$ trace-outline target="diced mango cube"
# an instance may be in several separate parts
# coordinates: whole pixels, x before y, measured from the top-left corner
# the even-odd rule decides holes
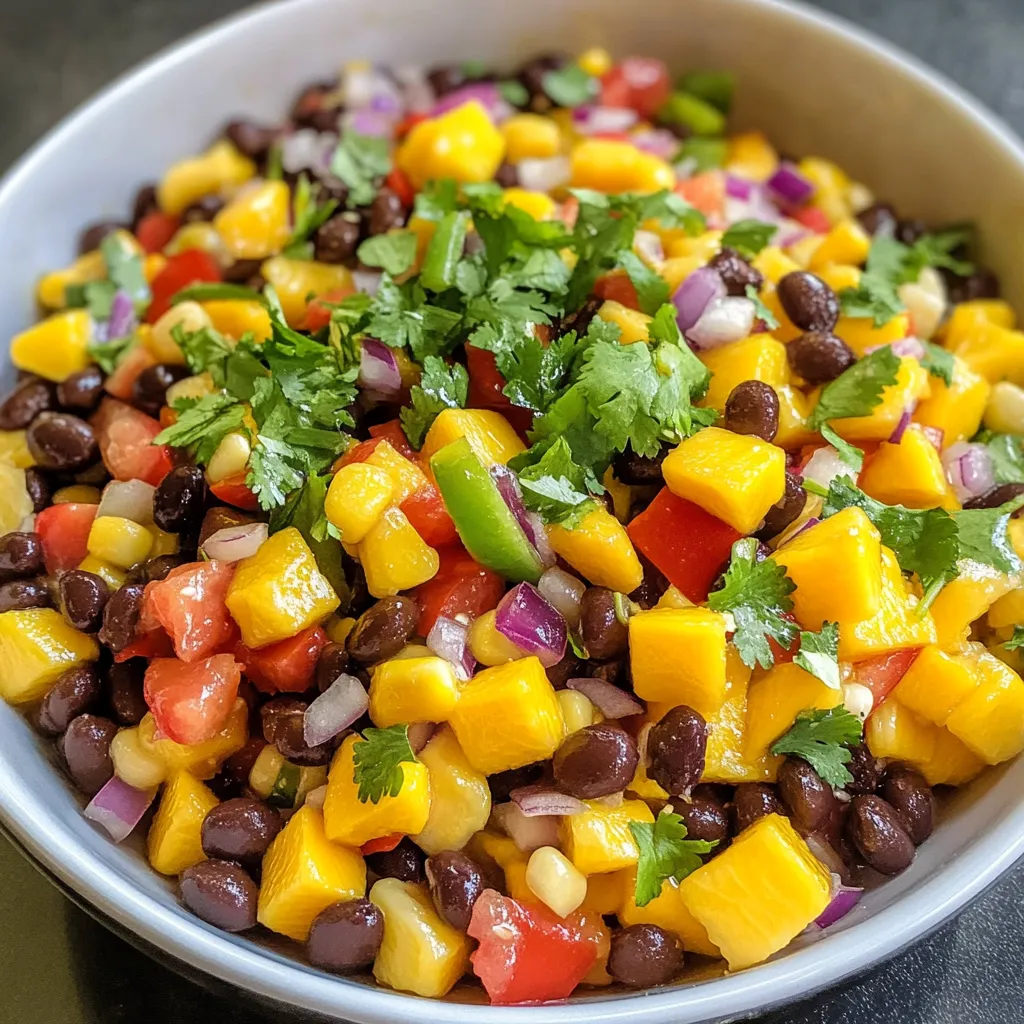
[[[702,361],[712,374],[708,392],[699,404],[723,412],[730,393],[739,384],[749,380],[762,381],[777,390],[789,383],[789,371],[785,345],[768,334],[764,333],[709,350],[701,355]]]
[[[1004,328],[991,323],[984,323],[977,326],[952,347],[953,352],[965,362],[971,370],[980,375],[991,384],[1001,380],[1008,380],[1017,384],[1024,384],[1024,332]]]
[[[96,249],[81,255],[68,267],[53,271],[43,276],[37,284],[36,297],[40,306],[47,310],[58,310],[67,306],[67,290],[69,286],[80,285],[104,279],[107,275],[106,262],[101,251]]]
[[[96,660],[99,656],[99,647],[93,638],[72,628],[57,611],[51,608],[31,608],[0,613],[0,697],[14,705],[41,699],[65,670]]]
[[[421,458],[427,463],[442,448],[461,437],[466,437],[473,451],[484,465],[505,464],[511,459],[525,450],[522,442],[506,418],[500,412],[480,409],[444,409],[438,414],[426,435],[421,452]]]
[[[261,344],[271,336],[271,327],[269,315],[263,304],[254,300],[232,299],[230,300],[212,300],[201,303],[201,307],[210,318],[215,329],[227,337],[238,340],[251,331],[257,344]]]
[[[173,164],[167,171],[157,190],[157,197],[160,207],[164,212],[174,215],[180,214],[190,205],[207,196],[243,184],[256,174],[256,165],[241,153],[228,141],[222,140],[215,143],[205,154]]]
[[[1001,763],[1024,750],[1024,682],[1016,672],[1003,662],[985,651],[972,658],[972,670],[980,683],[951,713],[946,720],[946,728],[987,764]]]
[[[958,563],[959,575],[942,588],[930,609],[937,631],[937,642],[940,648],[947,649],[960,643],[974,621],[986,613],[997,600],[1012,591],[1018,583],[1016,576],[1009,575],[993,567],[965,558]]]
[[[637,310],[632,309],[615,300],[605,300],[597,311],[597,316],[604,321],[616,324],[620,329],[620,335],[619,340],[621,344],[629,344],[645,342],[649,341],[649,326],[652,321],[651,317]]]
[[[929,374],[916,359],[906,357],[901,359],[895,383],[883,389],[881,401],[875,406],[870,414],[864,416],[840,418],[831,421],[831,427],[847,441],[885,440],[892,434],[904,412],[930,393]]]
[[[92,361],[87,349],[93,335],[92,319],[86,309],[74,309],[50,316],[15,336],[11,341],[10,354],[14,366],[52,381],[58,382],[83,369]]]
[[[176,875],[206,858],[202,848],[201,835],[202,823],[209,811],[218,804],[218,800],[206,786],[187,771],[179,770],[172,774],[167,782],[147,838],[148,858],[153,869],[164,875]]]
[[[500,128],[506,144],[506,159],[511,163],[517,163],[524,159],[546,159],[557,155],[561,146],[561,137],[557,124],[550,118],[531,113],[519,113],[504,121]]]
[[[902,505],[909,508],[924,509],[939,507],[956,508],[958,504],[947,479],[937,449],[918,424],[911,424],[906,429],[899,443],[882,442],[873,457],[867,462],[859,479],[859,487],[870,496],[888,505]]]
[[[616,914],[622,901],[622,894],[629,868],[622,871],[590,875],[587,879],[587,894],[580,908],[584,912],[589,911],[603,915]]]
[[[546,192],[528,190],[516,187],[503,189],[503,198],[506,204],[513,206],[525,212],[538,221],[551,219],[556,214],[557,204]]]
[[[979,681],[965,660],[943,652],[938,646],[930,645],[923,648],[897,685],[892,694],[900,703],[934,724],[942,727],[953,710],[977,688]]]
[[[814,442],[816,435],[807,425],[811,410],[810,400],[803,392],[792,386],[788,385],[777,389],[776,393],[779,400],[779,426],[774,439],[774,445],[787,449],[792,449]]]
[[[611,194],[623,192],[653,192],[674,187],[677,178],[671,166],[660,158],[637,148],[631,142],[607,139],[587,138],[576,145],[571,154],[571,183],[574,188],[590,189]]]
[[[277,292],[288,326],[296,327],[303,321],[310,298],[332,292],[338,298],[356,291],[351,272],[346,266],[307,260],[298,260],[279,255],[268,259],[260,266],[260,274]]]
[[[630,828],[630,822],[654,822],[654,816],[647,804],[640,800],[624,800],[618,807],[611,807],[599,801],[584,801],[586,808],[584,812],[562,817],[560,827],[561,848],[577,869],[585,875],[615,871],[635,865],[639,858],[639,850]]]
[[[777,246],[766,246],[751,262],[752,266],[761,273],[768,282],[774,285],[786,274],[799,270],[801,268]]]
[[[369,714],[375,725],[382,728],[401,723],[442,722],[447,720],[455,706],[458,692],[458,681],[451,663],[442,658],[436,657],[397,658],[381,663],[373,670],[369,695]]]
[[[665,481],[673,493],[698,505],[744,534],[752,532],[772,506],[782,497],[785,487],[785,454],[782,449],[753,436],[737,434],[719,427],[708,427],[684,440],[668,454],[661,466]]]
[[[834,331],[854,352],[859,357],[865,356],[868,350],[880,345],[889,344],[907,337],[910,331],[910,324],[908,314],[900,313],[881,326],[875,327],[872,317],[855,317],[841,316]]]
[[[726,168],[729,172],[753,181],[762,182],[768,180],[778,167],[779,159],[777,152],[762,132],[754,131],[735,135],[729,138],[726,164]]]
[[[565,737],[565,724],[555,692],[538,659],[531,656],[479,672],[463,686],[456,705],[450,716],[450,722],[469,763],[478,771],[487,775],[550,758]]]
[[[573,530],[553,524],[548,527],[548,538],[554,551],[592,583],[623,593],[630,593],[638,587],[643,579],[643,570],[625,527],[601,504],[586,515]]]
[[[291,194],[287,183],[282,180],[267,180],[243,188],[215,216],[213,224],[228,252],[237,260],[263,259],[272,256],[284,247],[291,234]]]
[[[973,436],[979,429],[992,387],[985,378],[971,369],[963,359],[955,356],[951,387],[947,386],[944,381],[936,377],[932,378],[930,396],[923,398],[914,412],[914,421],[924,426],[930,426],[943,431],[943,448]]]
[[[678,938],[686,950],[700,955],[718,958],[722,955],[718,948],[710,939],[705,928],[691,913],[681,898],[678,882],[671,878],[663,882],[660,894],[642,907],[637,905],[635,899],[636,869],[627,869],[614,876],[621,886],[621,902],[614,910],[622,927],[629,927],[635,924],[652,924],[664,929]],[[607,876],[591,876],[591,880]]]
[[[983,299],[958,303],[952,308],[949,319],[944,328],[943,339],[947,347],[953,347],[984,325],[993,325],[1006,329],[1016,328],[1016,314],[1010,303],[999,299]]]
[[[479,101],[471,100],[439,116],[422,121],[413,127],[397,150],[395,158],[397,166],[407,174],[417,189],[422,189],[428,181],[452,178],[461,183],[488,181],[492,179],[505,153],[505,140]]]
[[[356,462],[341,467],[333,477],[325,501],[325,513],[329,521],[340,531],[342,542],[349,544],[358,544],[393,502],[394,490],[391,475],[383,469],[363,462]]]
[[[987,619],[989,626],[995,629],[1024,623],[1024,587],[1018,587],[998,599],[991,607],[988,612]]]
[[[437,551],[426,544],[400,508],[390,508],[384,512],[358,545],[358,558],[363,567],[369,593],[378,598],[395,594],[426,582],[436,574],[440,563]]]
[[[850,217],[837,222],[826,235],[812,257],[810,263],[810,269],[815,272],[830,264],[846,264],[851,265],[862,264],[867,258],[871,243],[870,237],[860,224]]]

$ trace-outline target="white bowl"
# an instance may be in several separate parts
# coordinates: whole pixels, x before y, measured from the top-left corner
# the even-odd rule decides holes
[[[617,0],[527,0],[489,4],[476,0],[294,0],[258,8],[194,37],[123,79],[71,117],[31,152],[0,184],[0,338],[9,337],[33,318],[33,284],[41,273],[69,262],[78,229],[99,218],[123,216],[135,189],[173,161],[202,148],[231,115],[278,118],[300,86],[335,70],[343,59],[362,57],[397,64],[477,57],[504,66],[544,49],[605,45],[618,54],[654,54],[678,68],[727,68],[738,74],[737,125],[763,127],[784,151],[829,156],[904,212],[935,223],[974,219],[980,228],[985,259],[1000,273],[1009,299],[1024,301],[1024,267],[1017,244],[1024,230],[1024,152],[1006,127],[949,83],[902,53],[829,16],[767,0],[649,0],[641,9]],[[553,1006],[495,1008],[464,1001],[431,1002],[318,973],[296,961],[283,944],[272,949],[213,929],[180,908],[171,886],[151,871],[137,848],[116,848],[81,817],[79,800],[53,767],[51,752],[14,710],[0,705],[0,816],[19,842],[59,880],[121,926],[191,967],[270,999],[333,1017],[377,1024],[534,1024],[588,1020],[635,1024],[689,1024],[744,1015],[808,995],[869,967],[936,928],[1010,867],[1024,849],[1024,759],[988,774],[957,796],[910,869],[871,894],[840,924],[749,971],[641,994],[595,995]]]

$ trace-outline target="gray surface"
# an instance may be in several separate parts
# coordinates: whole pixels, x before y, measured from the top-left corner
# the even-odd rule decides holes
[[[0,1024],[123,1024],[215,1021],[219,1024],[262,1024],[274,1019],[238,1002],[211,995],[159,967],[118,940],[68,902],[0,840]],[[0,171],[58,119],[117,74],[189,32],[246,4],[233,0],[0,0]],[[1019,896],[1024,872],[1022,866],[949,927],[854,985],[771,1018],[772,1024],[997,1024],[1024,1019],[1024,910]],[[817,6],[843,15],[887,37],[949,74],[1024,133],[1024,2],[1020,0],[819,0]],[[68,168],[68,188],[74,188],[74,168]]]

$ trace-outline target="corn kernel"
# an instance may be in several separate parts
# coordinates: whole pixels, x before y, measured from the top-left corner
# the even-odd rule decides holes
[[[577,691],[565,689],[557,692],[557,697],[565,722],[567,735],[586,727],[595,723],[595,707],[585,695]]]
[[[391,479],[393,490],[392,503],[399,505],[427,484],[427,478],[417,464],[402,455],[386,440],[375,446],[374,450],[366,460],[365,464],[385,471]]]
[[[531,892],[555,913],[564,917],[576,910],[582,903],[587,893],[587,879],[557,848],[546,846],[536,850],[531,854],[526,870],[525,881]]]
[[[88,554],[77,567],[82,571],[89,572],[102,578],[112,590],[116,590],[124,583],[127,574],[125,570],[108,562]]]
[[[178,162],[170,167],[157,189],[157,197],[161,210],[174,215],[182,213],[188,206],[204,197],[242,184],[256,174],[256,165],[243,155],[228,141],[223,140],[216,143],[203,155]]]
[[[344,645],[356,622],[355,618],[350,616],[343,617],[333,616],[326,621],[323,627],[329,638],[334,643]]]
[[[599,78],[611,70],[613,63],[610,53],[602,47],[592,47],[583,52],[577,60],[577,64],[589,75]]]
[[[534,113],[523,113],[512,116],[501,125],[501,130],[506,146],[506,160],[514,164],[528,158],[545,159],[558,155],[561,144],[561,137],[557,124],[549,118]]]
[[[207,465],[206,475],[209,483],[215,484],[245,471],[251,454],[251,445],[247,436],[240,432],[233,432],[224,436]]]
[[[53,315],[18,334],[11,340],[10,351],[11,360],[18,369],[33,373],[52,381],[59,382],[89,365],[91,359],[86,349],[93,337],[92,318],[86,309],[74,309]]]
[[[496,613],[493,609],[477,617],[471,625],[468,640],[470,650],[476,660],[486,666],[491,667],[507,663],[525,657],[526,653],[501,633],[497,628],[495,623]]]
[[[1024,388],[1007,381],[1000,381],[993,385],[985,409],[983,420],[985,426],[996,433],[1024,434]]]
[[[204,371],[200,374],[188,377],[174,383],[166,390],[166,402],[168,406],[173,406],[178,400],[188,398],[199,399],[213,393],[216,389],[211,376],[208,371]]]
[[[325,501],[325,513],[328,519],[341,532],[341,538],[345,543],[356,544],[362,540],[388,507],[392,504],[394,493],[391,477],[384,469],[365,463],[351,463],[339,469],[332,480]]]
[[[110,746],[110,754],[115,774],[128,785],[145,790],[161,784],[167,774],[167,766],[163,760],[144,748],[140,740],[139,728],[120,729],[115,735]]]
[[[99,489],[90,485],[76,484],[58,489],[52,496],[52,504],[70,503],[99,504],[101,497]]]
[[[144,560],[148,555],[152,546],[153,538],[146,528],[125,518],[116,516],[104,516],[94,519],[88,536],[87,549],[91,555],[125,569],[131,568]]]
[[[285,759],[271,743],[263,747],[250,770],[248,781],[249,787],[259,796],[265,800],[269,797],[279,776],[281,769],[285,763]]]
[[[145,342],[146,347],[159,362],[177,365],[184,365],[186,361],[184,355],[179,346],[172,336],[172,330],[180,325],[183,332],[187,335],[212,326],[212,322],[208,314],[197,302],[185,301],[173,306],[155,322]]]

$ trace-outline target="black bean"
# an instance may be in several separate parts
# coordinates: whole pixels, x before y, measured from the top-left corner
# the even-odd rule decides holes
[[[27,445],[37,465],[44,469],[67,471],[83,469],[95,461],[98,454],[98,447],[92,427],[83,419],[67,413],[43,412],[32,422],[26,433]]]
[[[227,125],[224,131],[225,137],[244,155],[255,161],[260,161],[266,157],[278,134],[278,130],[271,127],[266,127],[247,120],[234,120]]]
[[[255,516],[244,511],[226,506],[215,506],[206,511],[202,519],[198,537],[198,543],[201,547],[210,536],[222,529],[252,523],[258,521]],[[154,505],[154,518],[159,526],[160,522],[156,515],[156,499]],[[169,495],[168,502],[172,500]]]
[[[242,748],[231,755],[224,761],[221,773],[240,789],[247,786],[251,770],[262,751],[267,745],[262,737],[257,736],[249,739]]]
[[[638,588],[629,595],[630,599],[643,609],[648,610],[656,605],[658,601],[669,585],[668,580],[653,563],[642,554],[638,553],[644,574],[643,581]]]
[[[885,799],[872,795],[863,795],[853,798],[846,826],[846,833],[867,864],[882,874],[893,875],[907,868],[914,859],[914,846],[895,809]]]
[[[735,386],[726,400],[724,422],[725,428],[735,433],[756,436],[770,442],[775,438],[779,425],[779,401],[776,392],[770,385],[758,380],[746,380]]]
[[[330,105],[327,101],[327,97],[336,87],[334,82],[319,82],[307,86],[300,94],[293,105],[290,115],[292,122],[298,127],[308,127],[320,131],[336,131],[341,107]]]
[[[912,245],[920,239],[928,230],[927,225],[922,221],[918,219],[906,219],[897,221],[895,232],[896,239],[905,245]]]
[[[307,955],[312,965],[321,969],[342,974],[359,971],[372,966],[383,940],[384,920],[381,911],[368,899],[361,898],[333,904],[324,909],[313,921],[307,941]]]
[[[407,595],[381,598],[361,615],[346,640],[347,651],[352,659],[362,665],[371,665],[389,658],[399,653],[411,636],[415,633],[419,610],[415,600]]]
[[[807,499],[807,493],[803,486],[801,477],[787,470],[784,496],[776,504],[771,507],[765,517],[763,524],[755,535],[760,539],[766,540],[778,535],[797,519],[804,509]]]
[[[321,225],[314,235],[314,250],[316,260],[323,263],[336,264],[344,263],[353,259],[360,241],[361,229],[358,218],[353,218],[352,214],[342,213],[331,218]]]
[[[262,801],[248,797],[241,797],[225,801],[215,807],[206,815],[201,828],[202,850],[208,857],[239,861],[245,863],[259,863],[274,839],[284,826],[278,812]]]
[[[615,476],[620,482],[631,485],[660,485],[663,479],[662,470],[662,464],[670,449],[665,445],[655,457],[640,456],[629,449],[616,456],[613,462]]]
[[[894,235],[897,224],[897,217],[894,209],[890,204],[883,202],[877,202],[857,214],[857,219],[866,232],[873,236],[880,234]]]
[[[879,761],[871,754],[866,745],[862,743],[850,748],[851,754],[851,759],[846,766],[848,771],[853,777],[852,781],[847,783],[844,788],[853,795],[873,793],[879,786],[882,776],[882,770]]]
[[[628,641],[628,631],[626,625],[619,621],[616,612],[615,592],[603,587],[589,587],[583,594],[580,609],[580,631],[583,643],[590,657],[602,661],[616,657],[625,652]]]
[[[0,612],[49,607],[53,604],[50,591],[44,579],[36,579],[16,580],[0,585]]]
[[[177,381],[188,375],[189,371],[185,366],[169,364],[156,364],[145,369],[136,378],[132,386],[132,400],[135,407],[156,418],[165,403],[167,389]]]
[[[27,428],[40,413],[51,410],[55,407],[57,401],[55,388],[53,384],[38,378],[29,378],[18,386],[0,405],[0,430],[14,431]]]
[[[553,768],[556,785],[565,793],[583,799],[594,799],[623,791],[633,779],[638,763],[638,753],[635,741],[625,730],[608,722],[584,727],[570,734],[559,747],[553,758]]]
[[[757,270],[735,250],[729,247],[725,247],[709,261],[708,266],[717,271],[726,287],[728,296],[741,297],[746,296],[746,288],[752,287],[759,292],[764,282],[763,274]]]
[[[261,260],[237,260],[222,271],[225,282],[244,284],[259,273],[262,264]]]
[[[140,583],[126,583],[115,592],[107,603],[103,617],[103,622],[97,638],[115,653],[119,652],[129,645],[134,638],[142,603],[145,586]]]
[[[569,650],[558,662],[544,669],[548,679],[556,690],[564,689],[569,679],[580,677],[586,674],[581,666],[580,660]]]
[[[424,866],[425,854],[407,837],[405,837],[391,850],[368,854],[365,859],[368,868],[382,878],[396,878],[402,881],[417,883],[425,879]]]
[[[44,572],[42,544],[39,535],[33,532],[14,531],[0,537],[0,580],[8,581],[13,579],[38,575]]]
[[[50,504],[51,498],[51,490],[49,482],[43,472],[35,467],[29,467],[25,472],[26,490],[32,502],[34,514],[40,512]]]
[[[677,801],[672,807],[681,817],[686,828],[688,838],[722,844],[728,837],[729,821],[724,806],[718,801],[707,796],[691,793],[689,801]]]
[[[349,658],[344,646],[337,643],[329,643],[321,650],[316,667],[316,681],[318,689],[322,692],[330,688],[339,675],[347,672],[349,667]]]
[[[508,188],[517,187],[519,183],[519,178],[516,166],[507,162],[503,162],[495,173],[495,181],[503,188]]]
[[[145,658],[133,658],[124,662],[112,664],[108,672],[109,697],[111,709],[118,723],[127,726],[133,726],[140,723],[148,711],[144,693],[144,675],[147,665]]]
[[[681,969],[683,964],[683,949],[677,938],[667,931],[654,924],[637,924],[613,931],[607,970],[615,980],[632,988],[648,988],[670,983]]]
[[[988,268],[980,267],[971,274],[965,277],[957,276],[946,270],[942,271],[947,288],[947,297],[952,304],[981,299],[999,298],[1001,293],[1000,283],[996,274]]]
[[[565,56],[560,54],[545,54],[534,58],[524,64],[520,69],[517,77],[529,94],[529,108],[537,112],[544,112],[550,109],[555,105],[544,89],[544,79],[549,71],[556,70],[564,66],[566,62]]]
[[[56,395],[58,403],[63,407],[90,411],[97,406],[103,394],[103,374],[98,366],[91,365],[70,375],[57,385]]]
[[[777,781],[779,796],[794,826],[804,835],[823,827],[832,814],[837,800],[831,788],[806,761],[790,756],[779,769]]]
[[[218,195],[212,194],[203,197],[182,210],[181,218],[182,224],[209,222],[224,208],[224,200]]]
[[[686,705],[677,705],[651,728],[647,742],[648,776],[673,796],[685,796],[692,787],[698,784],[704,770],[708,728],[705,720],[698,712]]]
[[[474,904],[486,886],[484,875],[479,865],[463,852],[451,850],[437,853],[427,859],[425,866],[425,872],[434,905],[440,917],[453,927],[463,932],[468,929]]]
[[[255,926],[259,891],[252,879],[239,865],[223,860],[206,860],[186,869],[180,877],[180,891],[182,900],[186,907],[199,918],[228,932],[242,932]]]
[[[153,503],[153,516],[155,524],[162,530],[172,533],[180,533],[192,531],[201,523],[205,526],[204,511],[206,496],[206,483],[202,470],[192,465],[174,467],[163,479],[155,491]],[[251,517],[244,517],[243,522],[251,521]],[[217,510],[212,508],[208,516]],[[217,526],[211,533],[223,527]]]
[[[79,237],[79,254],[86,254],[99,249],[100,245],[107,236],[119,230],[127,230],[128,226],[122,222],[110,221],[102,221],[89,226],[83,230]]]
[[[493,803],[501,803],[507,801],[512,790],[533,784],[541,780],[545,773],[545,765],[541,763],[536,763],[519,768],[506,770],[489,776],[488,781]]]
[[[995,486],[981,495],[970,499],[964,503],[964,509],[991,509],[996,508],[1024,494],[1024,484],[1016,483],[1008,483]]]
[[[917,771],[897,765],[887,768],[881,790],[881,795],[892,807],[914,845],[920,845],[931,835],[934,823],[935,803],[931,788],[923,776]]]
[[[781,808],[773,786],[765,783],[750,782],[738,784],[733,794],[732,811],[732,825],[734,832],[740,833],[761,818],[769,814],[779,812]]]
[[[278,696],[268,702],[260,709],[263,734],[268,743],[274,744],[279,753],[289,761],[302,766],[321,766],[329,763],[334,749],[330,742],[313,747],[307,745],[304,738],[304,715],[308,704],[292,697]]]
[[[183,556],[179,554],[169,554],[150,559],[141,565],[145,582],[154,582],[164,580],[173,569],[183,564]]]
[[[61,608],[65,618],[74,628],[84,632],[96,632],[102,623],[103,611],[110,596],[109,586],[100,576],[83,570],[75,569],[65,573],[60,577],[59,586]]]
[[[788,362],[793,371],[811,385],[825,384],[835,379],[856,362],[856,355],[843,340],[827,330],[806,332],[787,344],[786,349]]]
[[[44,732],[53,735],[63,733],[72,720],[93,708],[99,700],[102,690],[100,676],[93,665],[84,665],[69,669],[60,676],[43,699],[38,712],[38,724]]]
[[[777,284],[777,293],[782,306],[790,320],[802,331],[831,331],[836,326],[840,311],[838,298],[829,285],[808,271],[793,271],[783,276]]]
[[[60,749],[72,779],[81,791],[88,796],[94,796],[113,776],[113,766],[110,755],[110,745],[119,727],[109,719],[90,714],[82,714],[72,720],[63,735]]]
[[[394,228],[401,227],[405,222],[405,211],[401,199],[393,190],[387,187],[381,187],[370,206],[368,226],[368,232],[370,236],[384,234]]]
[[[136,230],[140,221],[150,213],[159,210],[156,186],[148,183],[139,189],[133,202],[132,223],[132,231]]]

